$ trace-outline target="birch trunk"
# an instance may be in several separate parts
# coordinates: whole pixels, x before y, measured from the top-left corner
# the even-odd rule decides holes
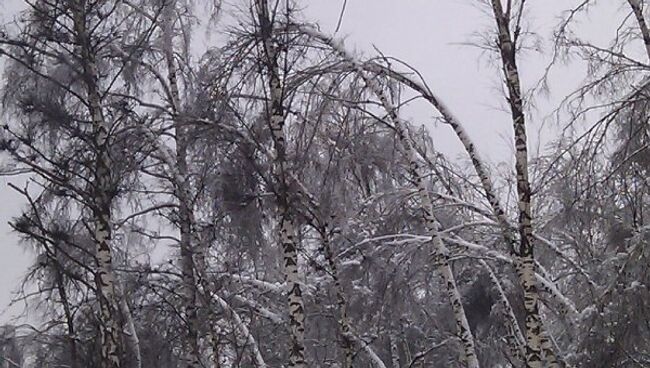
[[[253,361],[255,362],[255,366],[259,368],[266,368],[267,366],[260,352],[259,347],[254,337],[246,325],[242,320],[238,313],[228,305],[226,301],[222,298],[215,294],[214,297],[223,310],[235,323],[235,327],[246,339],[246,343],[250,348],[252,353]]]
[[[342,340],[342,345],[344,354],[343,367],[346,368],[352,368],[352,365],[354,353],[354,342],[350,335],[352,331],[349,319],[347,313],[347,303],[342,285],[341,285],[338,268],[333,252],[331,248],[329,233],[328,229],[324,227],[321,231],[323,251],[331,273],[334,283],[338,309],[339,311],[339,327]]]
[[[508,91],[508,100],[510,107],[514,131],[515,151],[515,169],[517,181],[517,186],[519,217],[519,247],[517,251],[520,261],[516,267],[519,274],[524,293],[524,305],[526,313],[526,350],[525,363],[528,368],[542,368],[541,339],[542,326],[539,312],[538,293],[535,275],[534,248],[534,242],[531,219],[531,193],[528,172],[527,138],[520,81],[516,61],[516,39],[519,29],[515,29],[513,37],[510,30],[510,20],[504,11],[500,0],[492,0],[492,7],[496,22],[498,35],[497,44],[500,52],[505,80]]]
[[[490,266],[485,261],[481,260],[480,263],[487,271],[489,276],[497,291],[502,308],[502,312],[503,316],[507,321],[508,336],[507,339],[512,356],[519,362],[524,361],[525,351],[525,339],[510,303],[501,285],[500,281],[495,274]]]
[[[647,56],[650,62],[650,30],[644,17],[643,12],[643,2],[640,0],[627,0],[632,10],[639,27],[645,47]]]
[[[183,285],[182,292],[184,299],[184,305],[183,312],[187,330],[184,337],[185,353],[181,358],[183,367],[194,368],[200,367],[200,353],[198,341],[198,331],[196,285],[194,273],[194,267],[191,230],[192,226],[192,218],[189,197],[182,194],[183,189],[188,190],[187,146],[188,142],[186,128],[182,124],[180,115],[181,105],[176,65],[174,57],[174,30],[173,26],[176,9],[176,0],[167,0],[162,15],[163,51],[167,68],[167,77],[171,98],[169,102],[171,106],[174,125],[175,129],[177,178],[179,178],[184,182],[174,182],[175,194],[179,202],[179,215],[181,272]]]
[[[128,328],[128,335],[130,342],[130,348],[132,352],[134,362],[133,366],[136,368],[142,368],[142,360],[139,337],[138,337],[131,311],[129,306],[124,295],[122,295],[120,301],[120,308],[125,319],[127,330]]]
[[[70,351],[70,368],[79,368],[78,353],[75,332],[74,321],[69,301],[65,287],[62,273],[59,267],[61,267],[58,260],[54,259],[54,266],[53,264],[56,280],[57,289],[63,308],[66,322],[67,334],[66,338],[67,338]]]
[[[434,250],[434,258],[445,285],[452,308],[459,338],[463,347],[461,358],[461,364],[470,368],[478,368],[479,364],[475,349],[475,345],[454,276],[449,263],[449,253],[440,236],[438,223],[433,214],[433,204],[420,169],[419,159],[407,129],[397,114],[397,110],[383,90],[370,78],[357,60],[345,50],[339,42],[309,27],[301,27],[302,31],[322,41],[331,47],[347,61],[351,63],[366,85],[379,99],[397,133],[400,144],[404,153],[409,160],[409,171],[415,181],[417,194],[427,230],[431,237]]]
[[[556,355],[555,351],[555,347],[552,339],[547,333],[546,329],[542,328],[541,345],[542,355],[547,368],[565,368],[566,364],[560,357]]]
[[[280,74],[278,46],[274,44],[273,29],[268,2],[264,0],[256,0],[255,5],[261,32],[270,99],[269,124],[274,144],[275,152],[274,169],[278,184],[277,193],[279,228],[280,228],[279,237],[283,252],[284,269],[288,292],[288,306],[290,323],[291,341],[289,356],[289,367],[300,368],[306,367],[304,339],[305,329],[305,319],[304,306],[301,287],[299,281],[296,232],[294,221],[290,212],[289,195],[286,168],[286,142],[284,130],[285,119],[283,101],[283,89]]]
[[[190,227],[189,233],[194,245],[192,249],[192,258],[196,288],[195,289],[195,295],[203,297],[208,313],[213,341],[218,341],[214,334],[217,329],[217,319],[211,307],[211,303],[212,295],[216,295],[213,284],[211,284],[207,275],[207,265],[205,259],[208,244],[202,240],[200,236],[195,231],[191,231],[191,226],[196,223],[194,216],[194,212],[190,210],[187,214]],[[160,143],[155,135],[149,130],[145,128],[143,131],[155,146],[164,161],[170,168],[176,187],[178,197],[180,202],[189,203],[190,194],[188,187],[178,184],[186,181],[182,177],[174,164],[176,163],[173,153],[168,147]],[[219,357],[213,357],[213,361],[219,362]],[[214,349],[217,353],[220,349]],[[214,365],[218,366],[218,362]]]
[[[369,70],[379,74],[385,74],[394,79],[406,85],[415,91],[420,93],[443,117],[445,122],[452,128],[463,145],[471,160],[483,188],[485,196],[488,201],[501,229],[503,238],[509,247],[513,257],[513,264],[520,282],[523,286],[523,278],[521,260],[517,253],[516,240],[512,227],[498,198],[495,191],[484,162],[471,139],[464,129],[460,122],[447,106],[424,84],[414,80],[410,77],[383,66],[371,64],[364,66]],[[553,289],[548,291],[553,295],[558,295]],[[575,314],[577,314],[576,308],[568,308]],[[562,300],[564,305],[569,305]]]
[[[83,77],[86,88],[89,112],[91,116],[93,133],[93,143],[96,155],[94,167],[92,211],[97,264],[95,278],[100,308],[100,327],[101,363],[104,368],[121,368],[121,346],[120,325],[117,318],[117,312],[119,308],[115,293],[115,279],[112,267],[112,255],[110,247],[112,236],[111,222],[112,218],[111,209],[113,188],[111,180],[112,163],[109,150],[109,126],[105,120],[102,108],[98,74],[95,58],[87,28],[86,19],[86,0],[76,1],[72,8],[76,41],[80,51],[83,70]]]

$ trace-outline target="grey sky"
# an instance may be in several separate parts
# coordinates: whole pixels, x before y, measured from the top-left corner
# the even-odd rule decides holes
[[[491,29],[492,21],[486,14],[477,0],[348,0],[341,29],[338,34],[346,37],[346,44],[362,52],[372,52],[372,44],[388,55],[398,57],[420,70],[434,91],[443,98],[458,115],[484,155],[494,163],[506,161],[511,154],[510,121],[507,114],[499,110],[504,100],[500,92],[500,73],[486,62],[490,60],[476,48],[459,44],[473,40],[472,33]],[[0,312],[11,299],[11,292],[25,271],[30,259],[5,224],[19,212],[22,200],[7,187],[7,178],[0,178],[0,245]],[[574,64],[569,67],[557,68],[551,79],[551,99],[539,98],[536,104],[538,108],[530,122],[530,132],[542,130],[546,140],[553,128],[541,127],[541,121],[567,92],[573,89],[584,75],[584,68]],[[581,25],[582,32],[605,43],[628,10],[610,2],[594,9]],[[547,40],[561,12],[577,2],[572,0],[529,1],[529,21],[531,29]],[[423,103],[406,112],[415,124],[425,124],[431,128],[431,134],[438,149],[455,156],[461,152],[456,139],[446,126],[433,126],[432,111]],[[343,0],[303,0],[308,19],[319,21],[324,31],[334,31]],[[531,53],[521,59],[520,64],[525,86],[529,87],[541,76],[549,57]],[[0,0],[0,19],[6,20],[21,4],[22,0]],[[0,314],[0,323],[6,321],[12,313]],[[503,170],[511,168],[507,164]]]
[[[0,177],[0,280],[0,324],[5,322],[15,313],[17,309],[7,310],[8,305],[12,297],[12,293],[20,281],[29,264],[30,257],[23,247],[18,245],[18,238],[12,233],[7,223],[11,218],[19,214],[20,209],[23,203],[22,198],[15,194],[13,190],[9,188],[7,184],[11,182],[17,185],[22,185],[21,181],[14,178]],[[15,14],[17,10],[22,8],[22,1],[18,0],[0,0],[0,22],[3,24],[9,20]],[[0,153],[0,164],[6,162],[6,155]],[[0,73],[3,69],[3,59],[0,57]]]

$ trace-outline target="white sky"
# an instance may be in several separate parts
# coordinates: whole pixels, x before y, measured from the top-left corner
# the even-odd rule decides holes
[[[471,34],[493,29],[493,24],[479,0],[348,0],[339,36],[345,37],[347,45],[361,52],[372,52],[373,44],[387,55],[398,57],[420,70],[433,90],[456,112],[483,154],[493,163],[508,161],[512,151],[510,121],[507,113],[502,110],[503,100],[500,90],[500,73],[477,48],[460,44],[476,39]],[[1,313],[11,298],[11,293],[26,269],[30,258],[17,243],[6,224],[12,217],[18,215],[22,201],[6,186],[7,178],[0,178],[0,292],[0,323],[6,321],[12,313]],[[555,69],[551,77],[551,97],[536,99],[537,110],[528,122],[534,145],[538,141],[536,131],[542,131],[543,142],[553,135],[552,124],[542,125],[543,119],[566,93],[572,90],[584,76],[585,69],[578,64]],[[605,46],[627,10],[624,0],[615,2],[609,1],[593,10],[588,17],[582,17],[581,32]],[[548,40],[561,12],[576,4],[578,0],[539,0],[529,2],[528,22],[531,30]],[[429,127],[436,146],[441,151],[458,157],[461,152],[456,138],[446,126],[434,127],[431,108],[423,104],[407,111],[407,117],[417,124],[425,124]],[[307,18],[319,22],[324,31],[333,33],[344,0],[302,0]],[[532,53],[520,58],[520,66],[524,87],[530,87],[538,80],[548,62],[548,56]],[[22,4],[22,0],[0,0],[0,20],[6,20]]]

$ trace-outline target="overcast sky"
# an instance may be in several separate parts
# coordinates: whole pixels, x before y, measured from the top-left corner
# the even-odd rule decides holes
[[[494,164],[508,162],[512,151],[511,124],[507,113],[502,111],[503,99],[500,88],[500,73],[478,48],[462,44],[476,40],[474,33],[489,30],[494,25],[479,0],[348,0],[338,35],[346,38],[346,44],[360,52],[372,52],[373,45],[388,55],[398,57],[420,70],[432,88],[458,115],[483,154]],[[30,257],[17,242],[5,223],[19,213],[22,202],[7,186],[7,178],[0,178],[0,311],[4,310],[29,263]],[[553,123],[544,119],[563,96],[574,88],[584,76],[585,68],[578,63],[556,68],[551,76],[551,97],[535,99],[537,108],[528,124],[534,143],[539,142],[536,132],[541,131],[545,143],[553,134]],[[611,1],[593,10],[588,17],[582,17],[581,32],[605,46],[622,18],[627,14],[627,8],[621,6],[625,1]],[[562,12],[579,1],[570,0],[529,1],[528,23],[531,29],[547,41]],[[458,142],[446,126],[434,126],[433,113],[426,105],[422,104],[407,111],[407,117],[417,124],[424,124],[429,127],[437,149],[456,157],[462,157]],[[344,0],[302,0],[307,18],[319,22],[323,30],[330,33],[334,31]],[[543,54],[529,53],[519,60],[524,87],[531,87],[539,78],[548,64],[549,44]],[[22,0],[0,0],[0,17],[6,22],[22,4]],[[0,323],[7,321],[12,313],[2,313]]]

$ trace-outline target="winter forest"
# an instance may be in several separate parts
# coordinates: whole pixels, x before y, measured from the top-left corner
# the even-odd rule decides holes
[[[19,285],[15,302],[26,302],[27,320],[0,326],[0,366],[6,368],[67,367],[131,368],[326,367],[352,368],[489,367],[650,367],[650,83],[650,1],[613,0],[626,15],[620,23],[602,24],[616,36],[598,44],[581,33],[597,0],[564,1],[550,35],[533,32],[532,0],[465,0],[484,14],[469,47],[480,48],[494,75],[507,126],[511,156],[502,164],[485,159],[479,135],[473,135],[457,111],[473,107],[451,104],[422,73],[397,55],[349,46],[344,36],[306,17],[301,0],[24,0],[24,9],[0,25],[0,176],[24,179],[9,182],[10,192],[23,202],[9,224],[32,261]],[[535,104],[555,92],[547,77],[558,65],[586,65],[580,84],[551,108],[549,138],[540,151],[531,147],[531,132],[539,128]],[[526,84],[526,62],[537,53],[551,56],[545,77]],[[447,130],[462,150],[459,156],[440,151],[438,130]],[[411,118],[410,107],[418,103],[436,122],[435,129]],[[213,32],[208,48],[197,53],[196,42]],[[331,2],[346,22],[345,2]]]

